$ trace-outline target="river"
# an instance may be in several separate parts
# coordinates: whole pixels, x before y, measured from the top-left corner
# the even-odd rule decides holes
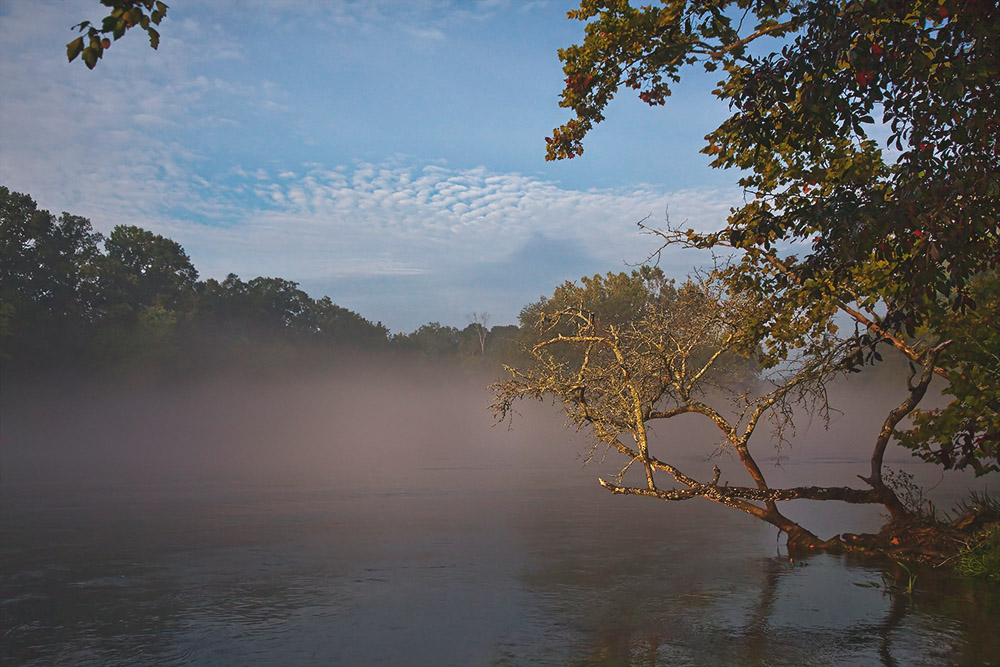
[[[547,408],[528,408],[512,430],[491,427],[481,383],[441,376],[407,381],[366,373],[366,379],[251,388],[237,383],[214,383],[180,392],[29,389],[5,396],[3,418],[0,599],[3,664],[18,665],[871,665],[1000,665],[1000,590],[935,571],[834,555],[791,560],[770,529],[734,511],[702,501],[668,504],[641,498],[612,496],[595,484],[600,465],[582,465],[583,436],[565,431]],[[865,463],[861,457],[785,461],[780,472],[834,477]],[[878,518],[850,515],[856,526]]]

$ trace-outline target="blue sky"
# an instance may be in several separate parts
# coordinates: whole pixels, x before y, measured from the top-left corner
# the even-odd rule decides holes
[[[581,40],[584,24],[565,18],[573,2],[274,0],[174,0],[162,25],[158,52],[136,31],[113,45],[94,71],[65,60],[65,44],[74,37],[70,25],[102,16],[97,0],[0,0],[0,184],[32,195],[42,208],[84,215],[103,233],[118,224],[136,224],[182,243],[203,277],[277,275],[400,332],[432,320],[464,328],[472,311],[489,311],[494,324],[514,321],[520,308],[564,281],[641,262],[657,245],[634,225],[644,216],[661,223],[668,208],[672,219],[701,228],[717,227],[741,197],[734,174],[711,170],[700,150],[704,135],[723,119],[727,110],[710,95],[715,77],[693,71],[666,108],[651,109],[626,94],[611,105],[607,122],[593,131],[582,158],[546,164],[544,136],[570,116],[557,105],[563,77],[555,50]],[[702,257],[670,254],[662,262],[668,272],[681,277]]]

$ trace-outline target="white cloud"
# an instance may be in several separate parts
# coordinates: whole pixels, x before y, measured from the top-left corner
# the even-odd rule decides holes
[[[649,188],[612,191],[576,191],[518,174],[493,173],[484,168],[460,171],[436,166],[403,166],[396,161],[384,164],[364,163],[348,166],[303,168],[303,174],[291,179],[288,172],[271,174],[261,171],[245,179],[255,198],[245,203],[237,225],[218,227],[186,223],[182,241],[206,259],[200,264],[211,274],[222,274],[233,269],[220,263],[232,261],[235,250],[241,258],[254,258],[252,272],[281,275],[303,281],[358,275],[441,272],[450,268],[503,261],[535,236],[572,239],[594,258],[606,262],[608,269],[644,259],[656,247],[634,224],[648,215],[653,225],[663,221],[668,206],[673,220],[701,228],[717,227],[724,219],[733,196],[713,191],[658,192]],[[226,186],[238,190],[244,187],[239,184]]]

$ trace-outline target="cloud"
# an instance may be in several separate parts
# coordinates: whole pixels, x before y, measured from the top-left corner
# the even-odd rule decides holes
[[[655,226],[669,209],[674,220],[704,229],[717,227],[724,220],[731,198],[718,191],[687,191],[668,193],[648,188],[578,191],[519,174],[492,172],[484,167],[460,170],[434,165],[407,165],[396,158],[385,162],[303,168],[297,175],[287,171],[270,174],[261,169],[227,186],[235,200],[236,192],[252,192],[236,226],[215,227],[196,224],[187,231],[206,247],[240,248],[251,254],[257,247],[274,270],[295,271],[303,281],[356,274],[433,272],[445,265],[460,266],[501,262],[535,236],[571,239],[591,256],[612,266],[643,260],[656,247],[634,224],[648,217]]]
[[[472,5],[462,0],[409,0],[403,3],[396,0],[326,0],[320,3],[313,0],[243,0],[243,9],[234,17],[228,5],[214,10],[216,16],[234,23],[264,21],[276,28],[306,16],[310,25],[342,38],[351,38],[359,34],[388,33],[403,37],[409,37],[418,42],[427,41],[434,42],[446,39],[450,28],[464,21],[488,21],[497,13],[511,11],[509,0],[480,0]]]

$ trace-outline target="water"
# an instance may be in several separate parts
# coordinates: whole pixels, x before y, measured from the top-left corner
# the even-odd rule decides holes
[[[596,485],[597,468],[581,466],[575,457],[581,442],[533,411],[512,432],[489,428],[487,417],[464,417],[482,397],[475,384],[461,384],[420,409],[401,406],[405,396],[434,394],[427,386],[378,386],[379,420],[358,409],[372,398],[339,394],[332,410],[330,387],[273,388],[247,413],[247,399],[212,386],[175,396],[77,396],[57,424],[42,419],[55,400],[4,401],[0,589],[3,665],[199,664],[406,665],[1000,665],[1000,591],[929,570],[918,570],[912,595],[887,590],[886,582],[909,583],[899,567],[826,554],[791,562],[769,529],[733,511],[700,501],[675,504],[612,496]],[[848,461],[815,463],[816,469],[835,476]],[[383,440],[390,436],[409,443],[388,447]]]

